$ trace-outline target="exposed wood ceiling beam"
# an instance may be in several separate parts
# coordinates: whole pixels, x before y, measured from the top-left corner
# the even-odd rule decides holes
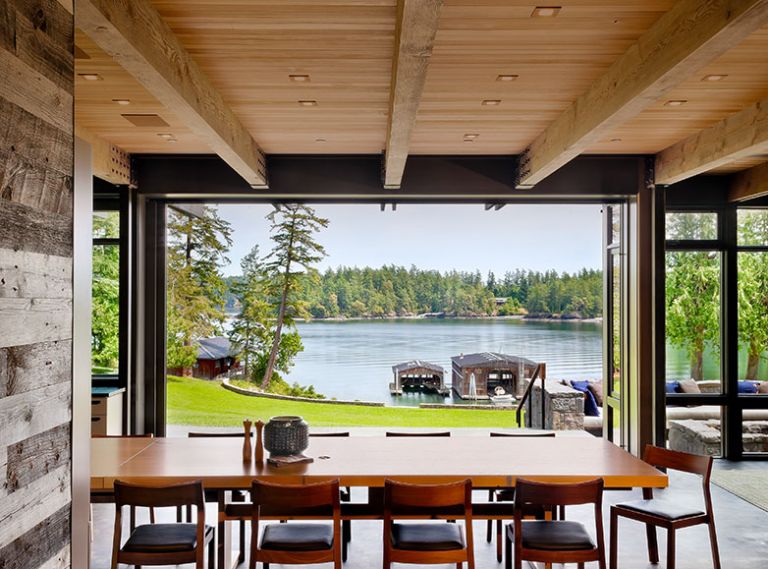
[[[389,116],[384,163],[384,188],[389,189],[396,189],[400,188],[408,153],[412,131],[414,127],[438,24],[443,0],[399,0],[389,107]]]
[[[121,185],[131,185],[130,155],[117,146],[102,138],[76,125],[74,134],[91,145],[92,159],[92,175],[114,184]]]
[[[768,153],[768,99],[764,99],[696,134],[667,148],[656,156],[655,176],[657,184],[672,184],[693,176],[750,156]]]
[[[764,163],[750,169],[737,173],[734,177],[730,190],[729,197],[729,201],[734,202],[740,202],[768,195],[768,163]]]
[[[530,188],[603,138],[613,129],[635,116],[685,79],[711,62],[768,22],[768,0],[680,0],[666,13],[583,94],[542,133],[537,137],[520,158],[517,188]]]
[[[253,187],[266,187],[267,181],[264,156],[257,144],[149,1],[145,0],[75,0],[75,24],[135,78],[164,105],[175,114]]]

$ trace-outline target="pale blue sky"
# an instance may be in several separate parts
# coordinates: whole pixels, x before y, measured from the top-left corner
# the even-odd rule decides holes
[[[352,205],[314,205],[318,214],[330,220],[329,227],[320,234],[319,241],[325,246],[328,256],[319,266],[320,270],[341,265],[378,267],[385,264],[394,264],[408,267],[412,264],[421,269],[481,271],[484,278],[491,269],[498,276],[516,268],[573,272],[583,268],[601,268],[601,207],[597,205],[509,205],[498,211],[485,211],[482,205],[419,205],[399,204],[394,213],[389,205],[385,212],[381,212],[378,204]],[[240,273],[239,261],[257,243],[263,255],[271,249],[267,222],[263,217],[273,209],[268,205],[220,205],[219,214],[232,224],[234,242],[230,255],[231,265],[224,270],[227,275]]]

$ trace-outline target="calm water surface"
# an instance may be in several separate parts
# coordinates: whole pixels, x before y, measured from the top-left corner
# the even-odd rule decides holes
[[[387,387],[393,379],[391,365],[414,359],[423,359],[442,365],[446,370],[446,383],[450,383],[451,357],[475,352],[498,351],[546,363],[548,378],[600,378],[602,374],[602,351],[601,324],[594,322],[535,322],[520,320],[454,320],[395,320],[334,322],[316,321],[297,324],[305,349],[297,358],[288,381],[314,385],[317,391],[331,398],[382,401],[389,405],[417,405],[421,402],[460,402],[434,395],[407,395],[392,398]]]

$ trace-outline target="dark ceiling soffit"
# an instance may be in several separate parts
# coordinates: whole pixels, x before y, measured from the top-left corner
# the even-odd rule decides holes
[[[727,205],[729,192],[733,175],[699,175],[665,187],[665,202],[667,208],[684,207],[718,207]]]
[[[271,187],[267,190],[253,190],[229,166],[216,156],[200,155],[134,155],[140,194],[153,198],[179,200],[251,201],[374,202],[413,202],[458,201],[472,203],[486,203],[490,200],[535,202],[540,201],[597,201],[617,199],[636,194],[644,176],[644,156],[582,156],[572,161],[530,190],[518,190],[514,188],[516,157],[409,156],[401,190],[383,190],[381,183],[381,157],[377,155],[273,155],[268,157]]]

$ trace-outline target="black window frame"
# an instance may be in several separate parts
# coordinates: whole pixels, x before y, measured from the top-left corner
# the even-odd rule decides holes
[[[92,387],[109,387],[126,388],[128,383],[129,365],[130,359],[129,355],[130,297],[129,278],[130,256],[129,239],[130,233],[130,200],[127,188],[121,188],[94,178],[93,212],[119,212],[119,238],[93,237],[93,246],[117,246],[119,254],[119,306],[118,329],[118,374],[91,374]]]

